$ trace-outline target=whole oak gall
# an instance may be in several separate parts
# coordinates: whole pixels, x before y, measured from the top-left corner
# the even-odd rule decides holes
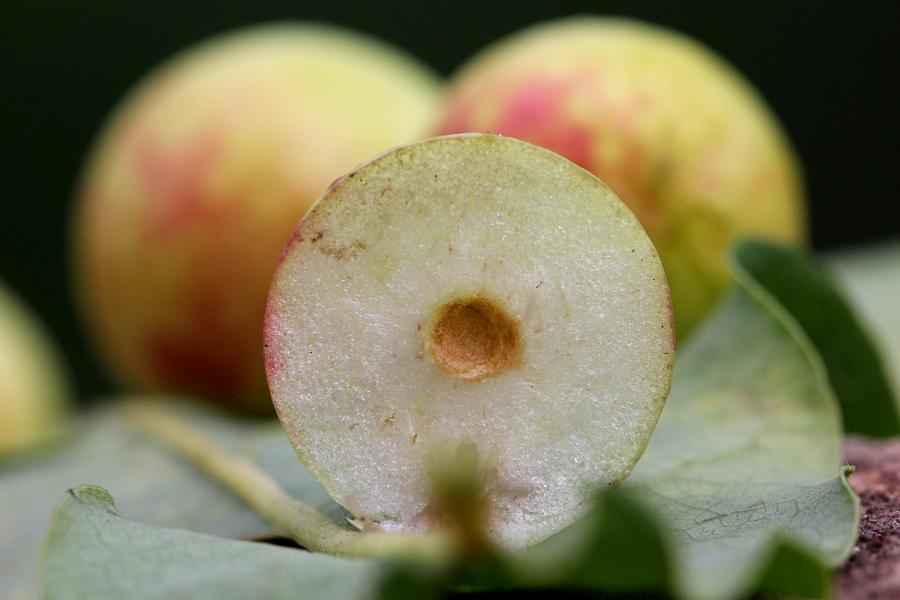
[[[270,25],[225,35],[186,51],[148,76],[126,99],[105,126],[89,158],[78,194],[74,234],[76,285],[85,318],[104,358],[126,386],[141,390],[195,393],[248,409],[271,412],[264,376],[261,333],[266,292],[275,264],[292,228],[331,180],[373,154],[422,135],[430,125],[437,96],[437,78],[411,58],[380,42],[340,29],[311,25]]]
[[[436,133],[489,132],[519,138],[558,152],[598,176],[635,212],[658,250],[670,282],[679,336],[687,335],[717,301],[728,285],[727,248],[740,236],[753,235],[786,242],[801,242],[806,238],[803,188],[797,162],[781,128],[756,91],[729,65],[695,40],[665,29],[629,20],[581,17],[538,25],[498,42],[472,59],[452,80],[443,119]]]
[[[59,433],[65,422],[71,398],[71,388],[68,374],[57,348],[34,314],[0,282],[0,458],[29,450]]]

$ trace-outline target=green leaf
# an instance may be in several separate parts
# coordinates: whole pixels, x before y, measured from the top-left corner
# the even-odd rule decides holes
[[[224,537],[245,538],[268,535],[270,528],[258,515],[222,487],[163,446],[134,429],[113,405],[83,420],[69,439],[36,456],[0,465],[0,539],[16,542],[0,544],[0,598],[33,597],[37,581],[37,555],[57,500],[67,488],[86,483],[100,485],[112,491],[127,514],[145,523],[184,528]],[[295,497],[311,503],[339,522],[343,522],[343,512],[299,463],[279,423],[271,421],[238,421],[201,408],[183,407],[179,414],[227,447],[249,457],[271,474]]]
[[[747,251],[737,253],[736,284],[722,306],[679,354],[672,391],[659,425],[644,456],[628,483],[664,522],[674,542],[676,571],[685,594],[697,598],[735,597],[751,589],[752,580],[761,572],[778,539],[790,540],[828,566],[836,566],[846,558],[855,539],[858,516],[856,499],[838,472],[842,454],[840,417],[821,362],[813,347],[796,322],[755,279],[756,269],[744,270]]]
[[[791,598],[826,598],[831,596],[831,580],[833,576],[833,569],[819,560],[806,549],[795,544],[790,540],[782,540],[767,564],[759,590],[765,594]]]
[[[897,308],[900,297],[900,240],[888,244],[842,252],[829,258],[829,265],[866,322],[868,329],[884,348],[889,368],[895,387],[900,383],[900,312]]]
[[[41,564],[41,579],[44,583],[43,596],[52,600],[180,598],[220,600],[224,598],[308,599],[367,599],[377,597],[386,570],[375,561],[344,559],[266,544],[222,539],[188,531],[151,526],[127,520],[117,510],[108,491],[94,486],[81,486],[66,493],[55,511]]]
[[[840,401],[845,432],[876,437],[900,436],[900,414],[887,372],[879,354],[850,305],[838,291],[829,277],[801,250],[753,240],[737,245],[734,257],[746,271],[787,309],[804,330],[816,348],[826,367],[831,384]]]

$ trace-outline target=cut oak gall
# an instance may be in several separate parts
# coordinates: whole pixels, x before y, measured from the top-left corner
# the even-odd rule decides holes
[[[386,530],[416,531],[459,519],[441,495],[438,474],[461,452],[475,463],[482,486],[486,533],[496,542],[517,549],[544,539],[581,516],[595,488],[619,484],[628,475],[647,444],[670,388],[674,338],[669,293],[659,257],[636,218],[601,181],[563,157],[525,142],[488,135],[471,134],[428,139],[393,150],[360,167],[327,190],[300,223],[273,277],[266,311],[265,346],[269,388],[279,416],[300,459],[332,496],[364,522]]]

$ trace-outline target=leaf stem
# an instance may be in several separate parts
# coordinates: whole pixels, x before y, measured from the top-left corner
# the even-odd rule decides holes
[[[308,550],[346,557],[389,558],[440,565],[449,563],[457,553],[457,544],[448,531],[436,531],[425,533],[409,533],[374,531],[359,532],[346,529],[334,522],[314,507],[292,497],[269,475],[250,460],[222,447],[197,428],[193,427],[177,416],[161,402],[135,401],[125,407],[126,415],[138,428],[179,452],[242,499],[282,534],[286,535]]]

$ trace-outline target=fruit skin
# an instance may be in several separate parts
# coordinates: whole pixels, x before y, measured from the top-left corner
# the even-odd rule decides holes
[[[153,73],[131,93],[106,126],[90,157],[79,192],[74,235],[76,286],[84,314],[103,356],[124,384],[144,390],[186,392],[210,396],[246,409],[271,412],[262,363],[262,319],[269,279],[280,252],[293,227],[330,181],[362,160],[389,147],[421,136],[432,124],[438,93],[436,77],[412,59],[377,41],[343,30],[317,25],[267,25],[223,36],[188,50]]]
[[[0,458],[29,449],[57,434],[65,420],[70,399],[70,387],[68,375],[58,351],[41,324],[29,310],[0,281]]]
[[[489,132],[516,137],[552,149],[599,176],[634,211],[659,250],[671,286],[679,338],[689,333],[721,296],[729,282],[727,248],[739,236],[750,234],[796,244],[806,239],[804,192],[798,164],[778,123],[753,88],[725,62],[697,42],[672,31],[631,20],[581,17],[538,25],[499,42],[478,55],[453,78],[438,134],[472,131]]]

